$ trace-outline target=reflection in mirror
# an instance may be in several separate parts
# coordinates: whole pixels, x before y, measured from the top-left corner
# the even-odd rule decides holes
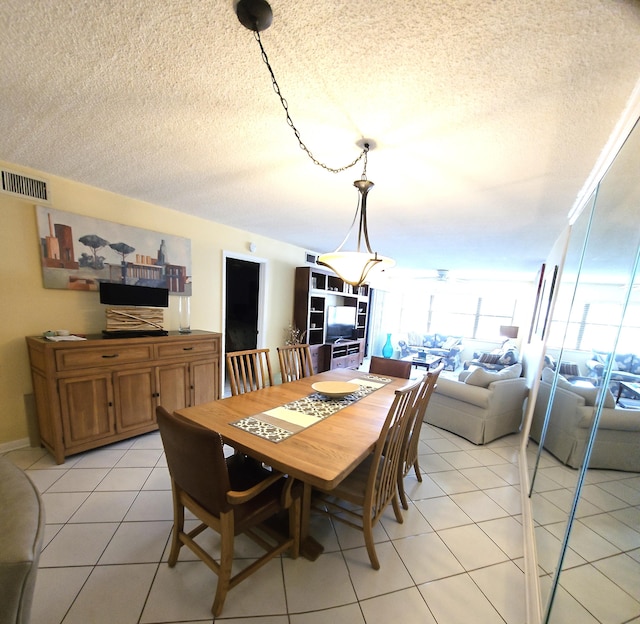
[[[640,294],[637,289],[640,246],[640,130],[636,127],[573,227],[548,336],[544,367],[532,422],[528,452],[532,508],[545,623],[584,622],[627,622],[640,617],[640,428],[640,384],[640,351]]]

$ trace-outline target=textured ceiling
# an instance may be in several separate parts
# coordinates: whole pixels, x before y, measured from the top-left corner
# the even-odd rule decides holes
[[[621,115],[640,75],[640,2],[628,0],[406,0],[402,3],[377,0],[272,0],[273,24],[261,37],[295,124],[315,158],[337,168],[357,158],[359,139],[372,138],[377,146],[369,155],[368,176],[376,185],[369,195],[369,229],[373,249],[396,258],[401,268],[536,272]],[[278,100],[253,35],[237,21],[231,0],[107,0],[103,2],[68,0],[3,0],[0,13],[0,159],[26,166],[319,251],[330,251],[340,243],[352,220],[358,194],[351,183],[361,175],[361,166],[334,175],[314,165],[299,147]]]

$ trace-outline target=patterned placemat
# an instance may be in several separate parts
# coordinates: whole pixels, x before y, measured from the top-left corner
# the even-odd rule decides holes
[[[241,419],[230,424],[236,427],[273,442],[277,443],[314,424],[356,402],[390,382],[392,379],[371,375],[367,375],[349,380],[360,385],[359,390],[340,398],[331,398],[316,392],[309,395],[263,413]]]

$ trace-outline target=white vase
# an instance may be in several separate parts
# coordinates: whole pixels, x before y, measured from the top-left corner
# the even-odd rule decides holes
[[[179,320],[179,333],[191,333],[190,324],[190,303],[191,297],[187,296],[180,296],[178,304]]]

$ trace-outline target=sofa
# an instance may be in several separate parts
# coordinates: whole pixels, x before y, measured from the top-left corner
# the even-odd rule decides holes
[[[460,354],[463,349],[462,338],[458,336],[452,336],[438,333],[430,334],[423,334],[411,332],[407,335],[407,340],[400,340],[398,344],[401,358],[410,356],[419,357],[419,354],[436,355],[443,358],[444,366],[444,370],[453,371],[460,367],[461,363]]]
[[[576,469],[582,465],[595,411],[594,403],[598,399],[599,389],[574,386],[569,382],[559,378],[551,410],[545,439],[543,444],[544,448],[564,464]],[[615,400],[610,392],[606,395],[600,418],[599,425],[589,463],[590,468],[640,472],[640,410],[626,409],[615,406]],[[533,415],[530,437],[539,444],[552,386],[552,376],[543,372],[543,378],[540,383]]]
[[[505,435],[519,432],[523,418],[523,405],[528,392],[525,378],[521,377],[522,365],[518,363],[499,371],[486,371],[481,368],[461,372],[457,380],[440,376],[423,421],[456,434],[478,445],[484,444]]]
[[[36,489],[25,473],[14,465],[4,457],[0,457],[0,624],[29,624],[31,607],[45,524],[43,503]]]
[[[610,389],[617,397],[620,390],[619,381],[640,382],[640,356],[633,354],[621,354],[615,353],[610,381]],[[587,360],[586,365],[589,370],[589,376],[597,386],[601,386],[604,371],[612,355],[608,352],[604,352],[593,350],[591,359]],[[627,398],[635,398],[626,389],[622,389],[620,396]]]
[[[505,368],[513,365],[519,362],[519,354],[516,347],[511,346],[509,347],[496,349],[490,352],[474,352],[473,359],[464,362],[464,369],[467,370],[473,367],[479,367],[491,371],[499,371]]]

